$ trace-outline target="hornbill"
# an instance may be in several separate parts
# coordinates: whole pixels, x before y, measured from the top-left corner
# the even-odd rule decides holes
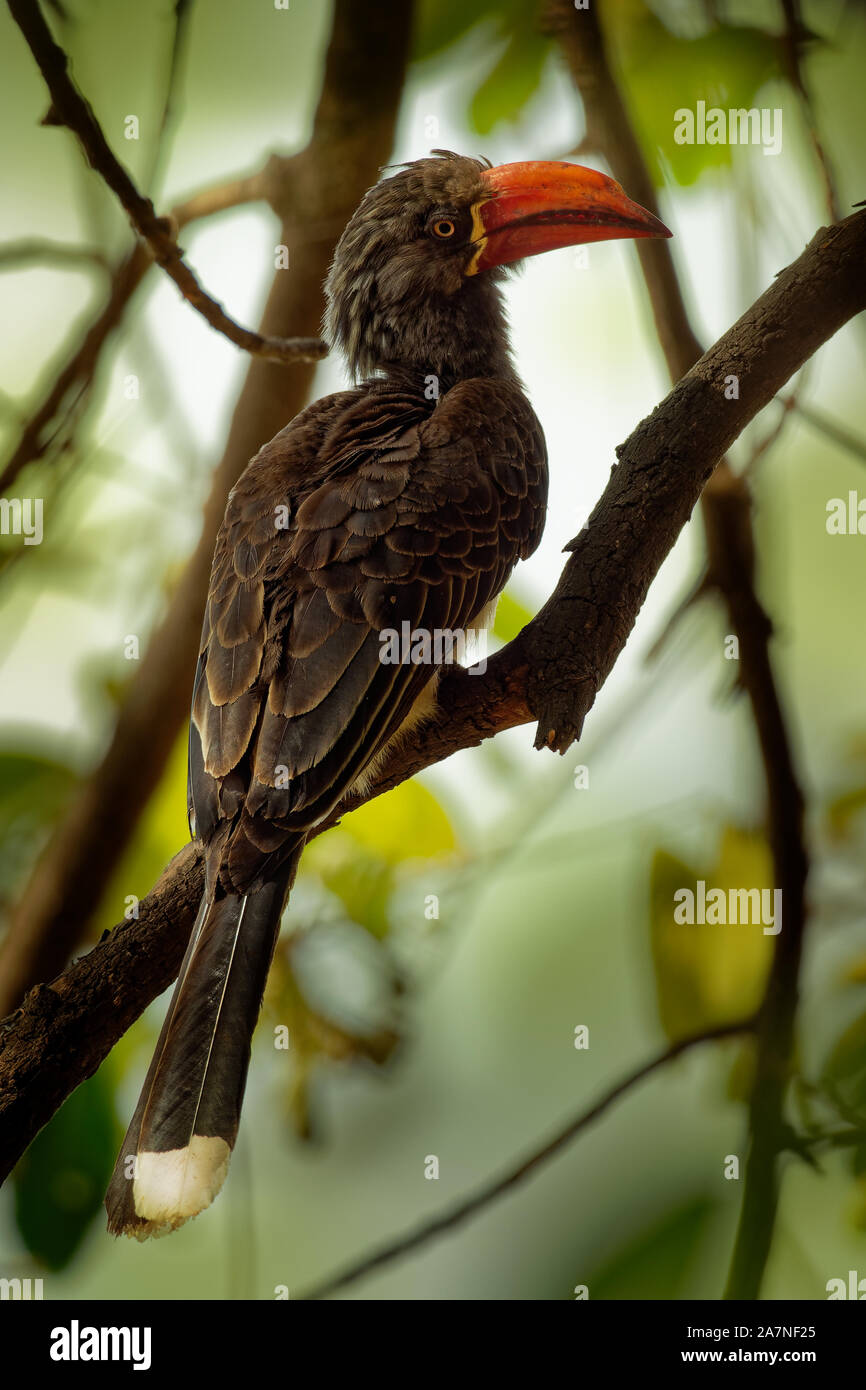
[[[547,496],[547,460],[543,433],[512,364],[501,289],[506,267],[539,252],[584,242],[670,235],[666,227],[602,173],[565,162],[530,162],[491,167],[488,161],[438,151],[400,168],[368,191],[339,240],[326,283],[326,336],[343,351],[357,386],[315,401],[257,453],[233,490],[217,537],[192,699],[188,778],[191,830],[204,846],[205,891],[159,1040],[106,1196],[109,1230],[142,1238],[174,1229],[209,1205],[224,1181],[236,1136],[254,1029],[283,912],[306,837],[371,772],[403,729],[434,712],[437,666],[382,660],[382,632],[463,633],[486,622],[517,561],[534,553],[543,531]]]

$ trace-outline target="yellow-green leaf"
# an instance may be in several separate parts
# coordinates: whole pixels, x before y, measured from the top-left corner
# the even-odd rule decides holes
[[[655,853],[651,873],[651,944],[660,1019],[666,1034],[673,1040],[736,1019],[756,1009],[761,999],[773,950],[773,936],[765,933],[762,923],[689,923],[675,920],[676,894],[684,888],[696,893],[698,880],[703,880],[707,890],[722,889],[728,902],[731,889],[768,889],[772,887],[772,860],[764,837],[729,826],[723,832],[717,863],[706,868],[693,868],[661,849]]]
[[[411,859],[424,859],[451,852],[456,848],[455,833],[446,813],[432,792],[418,780],[410,780],[346,816],[341,827],[359,845],[393,863]]]
[[[532,614],[529,609],[516,598],[510,589],[506,589],[501,595],[497,606],[493,629],[494,636],[503,643],[513,640],[532,618]]]

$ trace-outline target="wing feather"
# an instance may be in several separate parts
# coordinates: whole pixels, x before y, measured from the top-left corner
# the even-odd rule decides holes
[[[284,848],[329,813],[392,737],[436,672],[430,666],[384,660],[386,633],[464,629],[496,597],[518,559],[532,552],[540,537],[546,503],[546,457],[540,427],[516,384],[480,380],[461,383],[432,404],[413,385],[375,384],[319,402],[261,451],[234,491],[216,549],[195,694],[190,749],[190,792],[197,819],[219,847],[219,874],[231,892],[249,892],[280,863]],[[290,520],[283,529],[274,524],[275,499],[285,501]]]

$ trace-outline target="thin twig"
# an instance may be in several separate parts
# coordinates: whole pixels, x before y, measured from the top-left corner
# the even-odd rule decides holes
[[[802,22],[798,0],[781,0],[784,22],[783,45],[789,79],[800,100],[810,139],[822,177],[826,207],[832,221],[838,221],[841,213],[833,172],[819,130],[810,93],[803,73],[801,51],[808,37]]]
[[[861,462],[866,462],[866,438],[857,434],[814,406],[797,401],[795,407],[799,416],[814,429],[847,451]]]
[[[157,264],[173,279],[184,297],[216,331],[250,354],[283,363],[318,361],[328,353],[327,345],[318,338],[281,339],[262,335],[237,323],[203,288],[184,260],[169,219],[158,216],[150,199],[143,196],[115,157],[92,110],[69,76],[67,55],[53,39],[36,0],[9,0],[10,9],[31,49],[51,94],[56,120],[68,127],[78,138],[89,162],[117,197]]]
[[[777,443],[791,417],[792,412],[797,408],[799,396],[805,387],[808,370],[808,363],[793,390],[787,394],[778,398],[778,403],[782,408],[775,423],[752,448],[742,471],[744,477],[751,478],[761,460]]]
[[[181,62],[192,14],[192,0],[175,0],[173,33],[163,105],[156,140],[156,146],[147,184],[152,194],[160,181],[161,172],[167,163],[169,152],[169,137],[172,130],[176,101],[176,91],[180,76]]]
[[[72,245],[45,238],[34,237],[0,245],[0,270],[14,270],[32,262],[61,267],[72,266],[76,268],[94,266],[107,271],[111,269],[111,264],[103,251],[94,247]]]
[[[6,493],[27,465],[45,456],[59,438],[67,448],[71,441],[75,424],[90,394],[103,349],[113,333],[119,326],[131,300],[154,263],[144,244],[140,240],[113,270],[107,299],[54,379],[45,396],[23,424],[15,447],[0,475],[0,493]],[[271,177],[275,174],[275,160],[270,160],[261,171],[199,191],[177,205],[169,215],[180,229],[198,219],[266,198]],[[70,257],[77,258],[75,248],[69,248]]]
[[[58,438],[69,440],[77,413],[81,410],[91,391],[99,358],[106,341],[116,327],[129,300],[152,262],[145,248],[139,243],[114,272],[105,304],[86,332],[79,346],[58,373],[46,395],[24,423],[16,445],[0,476],[0,493],[7,492],[27,464],[42,457]]]
[[[309,1301],[325,1299],[374,1271],[404,1256],[444,1234],[451,1232],[533,1174],[579,1136],[605,1113],[614,1103],[655,1072],[700,1044],[725,1040],[748,1033],[754,1028],[754,1020],[747,1019],[705,1031],[672,1044],[622,1079],[588,1108],[580,1113],[518,1163],[453,1207],[360,1259],[306,1291],[293,1295],[296,1300]]]

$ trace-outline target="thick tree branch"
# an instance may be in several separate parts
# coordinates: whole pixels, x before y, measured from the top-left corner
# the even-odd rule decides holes
[[[136,230],[146,242],[154,260],[176,284],[183,296],[213,328],[246,352],[284,363],[317,361],[327,354],[327,345],[320,339],[311,337],[287,339],[264,335],[242,327],[201,287],[195,275],[186,264],[169,220],[158,216],[150,199],[142,195],[112,152],[92,109],[68,75],[68,57],[53,39],[36,0],[9,0],[9,7],[37,61],[53,101],[54,123],[65,125],[76,135],[91,166],[118,198]]]
[[[563,751],[578,734],[600,688],[624,646],[651,583],[695,505],[708,476],[735,438],[817,348],[866,306],[862,265],[866,249],[866,211],[819,231],[805,251],[689,372],[619,449],[612,476],[584,531],[568,546],[571,553],[554,594],[536,618],[478,676],[453,667],[442,676],[440,715],[432,725],[415,728],[382,770],[366,797],[353,799],[345,811],[461,748],[473,746],[502,729],[538,718],[541,741]],[[20,1011],[5,1022],[0,1040],[0,1175],[9,1169],[64,1096],[95,1070],[119,1036],[177,971],[202,887],[202,870],[194,849],[185,848],[140,905],[140,919],[124,923],[55,982],[31,992]],[[723,381],[733,371],[742,381],[738,400],[726,399]]]
[[[38,861],[15,911],[0,954],[0,1016],[16,1006],[28,987],[61,971],[83,934],[159,780],[189,712],[190,674],[194,667],[215,539],[228,493],[251,457],[304,406],[314,370],[308,364],[287,375],[284,367],[252,357],[205,507],[200,540],[181,578],[161,626],[154,633],[128,692],[107,751]],[[269,202],[281,218],[280,240],[292,248],[291,270],[276,271],[260,327],[264,336],[316,330],[324,310],[322,287],[339,233],[390,154],[408,54],[413,7],[404,0],[385,0],[372,11],[349,0],[337,0],[322,87],[309,145],[288,159],[271,159],[262,174]],[[130,794],[130,768],[136,768],[134,794]]]

